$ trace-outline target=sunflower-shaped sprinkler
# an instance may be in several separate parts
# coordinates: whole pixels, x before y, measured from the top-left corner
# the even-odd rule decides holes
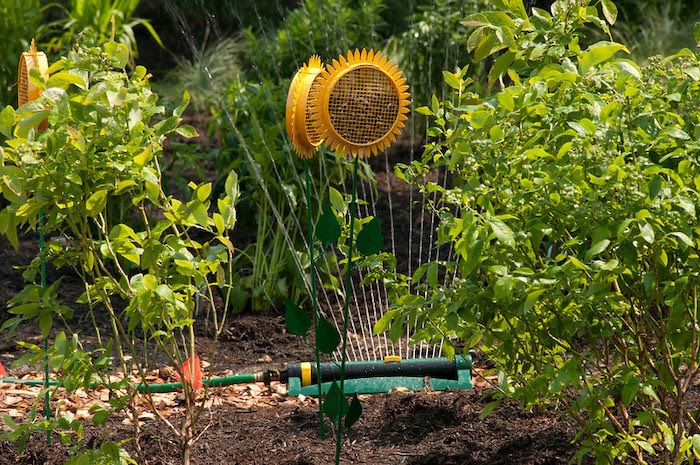
[[[17,83],[18,95],[18,106],[21,106],[40,97],[42,92],[30,79],[31,70],[36,68],[46,81],[48,78],[48,60],[44,52],[37,50],[34,40],[32,40],[29,51],[22,53],[18,67],[18,79]],[[40,132],[45,130],[47,126],[47,120],[43,119],[40,123],[38,129]]]
[[[389,147],[396,139],[405,125],[409,108],[409,99],[408,87],[401,71],[379,52],[354,50],[334,61],[320,74],[318,86],[314,86],[311,91],[311,127],[333,150],[361,158],[370,156]]]
[[[402,72],[389,60],[379,52],[363,50],[348,53],[324,67],[318,56],[313,56],[294,76],[288,93],[286,109],[286,126],[288,134],[299,156],[309,159],[315,152],[322,141],[337,152],[361,158],[370,156],[389,147],[396,139],[405,125],[409,111],[409,99],[408,86]]]
[[[308,162],[322,142],[336,152],[354,157],[352,188],[352,198],[349,208],[349,231],[345,289],[350,289],[353,265],[354,227],[356,211],[358,168],[359,160],[387,149],[396,139],[405,126],[409,103],[408,85],[401,71],[380,53],[372,50],[348,52],[324,68],[319,57],[313,56],[295,75],[290,86],[286,107],[286,126],[289,137],[298,155],[305,159],[309,229],[309,252],[311,260],[311,285],[314,329],[316,336],[316,366],[319,399],[321,395],[321,367],[318,342],[331,339],[324,332],[324,320],[319,315],[316,294],[316,273],[314,268],[313,243],[314,239],[311,208],[311,192]],[[343,396],[350,299],[346,298],[344,306],[339,387],[333,382],[320,410],[327,412],[344,412],[346,425],[350,417],[359,418],[359,403],[356,396],[348,407]],[[316,238],[326,245],[340,237],[340,227],[333,213],[325,210],[317,227]],[[363,229],[358,236],[357,250],[362,254],[379,253],[383,239],[370,241],[371,246],[361,245],[360,237],[370,235]],[[336,464],[339,458],[343,421],[339,418],[330,418],[336,426]],[[367,226],[372,225],[371,231],[382,235],[375,217]],[[320,413],[321,435],[323,436],[323,421]],[[291,305],[291,314],[300,310]],[[337,339],[330,352],[334,351],[339,341]],[[288,329],[289,325],[290,306],[288,302]],[[334,406],[330,399],[335,399],[338,404]],[[331,395],[333,388],[338,395]]]

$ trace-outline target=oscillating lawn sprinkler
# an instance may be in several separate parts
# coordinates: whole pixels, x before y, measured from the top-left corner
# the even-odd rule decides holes
[[[316,295],[316,274],[314,268],[314,240],[319,239],[326,245],[327,240],[313,235],[309,170],[308,161],[322,143],[339,153],[354,157],[354,169],[349,223],[350,227],[345,290],[349,289],[353,262],[354,221],[355,217],[358,161],[386,150],[396,139],[405,125],[409,111],[409,95],[406,80],[396,66],[379,52],[355,49],[324,67],[319,57],[313,56],[295,75],[289,89],[286,110],[286,128],[291,141],[298,155],[305,159],[309,229],[309,252],[312,264],[310,291],[312,295],[314,328],[318,337],[318,323],[320,319]],[[302,394],[320,396],[336,381],[340,383],[341,389],[345,394],[385,392],[400,386],[413,391],[428,388],[438,390],[471,388],[471,358],[458,356],[451,360],[444,358],[403,360],[395,355],[376,361],[346,362],[347,323],[349,319],[349,299],[345,298],[344,316],[339,362],[321,362],[318,347],[315,364],[309,362],[290,364],[286,369],[273,376],[280,381],[288,383],[290,395]],[[357,252],[366,255],[380,253],[384,239],[362,243],[358,234]]]

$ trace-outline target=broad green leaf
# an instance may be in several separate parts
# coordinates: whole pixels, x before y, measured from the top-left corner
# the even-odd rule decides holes
[[[474,59],[476,62],[480,62],[490,55],[494,51],[494,47],[496,43],[497,39],[496,33],[492,31],[488,31],[483,34],[474,52]]]
[[[622,402],[625,406],[629,406],[636,396],[640,389],[641,385],[637,378],[631,375],[623,387],[621,398]]]
[[[449,360],[453,360],[455,356],[455,348],[453,344],[448,340],[444,339],[441,346],[444,356]]]
[[[488,221],[491,228],[493,232],[499,240],[509,247],[515,247],[515,242],[514,235],[511,229],[502,221],[498,219],[494,218],[490,218]]]
[[[216,212],[215,211],[212,215],[212,219],[214,223],[214,225],[218,234],[222,234],[225,230],[225,223],[223,218],[221,214]]]
[[[316,238],[325,246],[335,243],[341,235],[341,227],[329,203],[324,208],[323,212],[317,224],[315,234],[316,232]]]
[[[514,61],[516,56],[515,52],[509,51],[505,51],[496,58],[493,65],[490,70],[488,80],[490,87],[501,77],[507,73],[508,69]],[[510,111],[514,111],[511,108]]]
[[[590,47],[578,56],[580,74],[587,74],[590,69],[608,60],[619,51],[628,51],[624,45],[612,42],[600,42]]]
[[[93,413],[92,421],[95,426],[104,426],[109,415],[109,411],[107,410],[99,410]]]
[[[118,43],[114,41],[111,41],[105,44],[104,49],[108,56],[113,60],[112,65],[117,68],[123,69],[127,66],[129,58],[129,48],[126,44]]]
[[[92,194],[86,201],[86,211],[89,217],[95,217],[102,213],[106,206],[107,200],[107,195],[108,191],[104,189],[100,189]]]
[[[198,134],[197,130],[193,127],[189,125],[183,125],[174,130],[176,131],[175,132],[180,135],[186,138],[193,138],[198,136]]]
[[[395,343],[402,337],[405,335],[405,322],[403,317],[398,317],[393,320],[389,329],[389,336],[391,341]]]
[[[319,317],[316,335],[316,345],[319,351],[326,354],[331,354],[336,350],[341,340],[338,330],[326,319],[322,317]]]
[[[539,289],[529,293],[525,300],[523,304],[523,312],[527,312],[532,309],[539,299],[539,298],[545,291],[545,289]]]
[[[346,209],[345,201],[343,195],[336,189],[330,186],[329,191],[329,200],[334,210],[340,214],[345,214]]]
[[[15,112],[14,108],[8,104],[0,113],[0,134],[8,138],[12,137],[12,128],[14,124]]]
[[[442,72],[445,83],[452,88],[457,90],[461,90],[462,86],[462,82],[458,74],[453,73],[448,71],[444,71]]]
[[[380,223],[378,218],[374,217],[369,221],[357,235],[356,244],[357,250],[365,256],[372,255],[379,253],[384,246],[384,238],[382,232]]]
[[[140,166],[144,166],[153,159],[153,151],[151,146],[149,145],[140,153],[134,158],[134,163]]]
[[[231,170],[228,174],[225,183],[225,191],[226,195],[230,198],[234,206],[239,196],[238,176],[235,171]]]
[[[393,309],[386,312],[375,324],[373,328],[373,334],[376,335],[384,333],[389,327],[394,318],[400,317],[401,313],[401,309]]]
[[[287,299],[285,303],[286,310],[285,315],[286,328],[288,333],[298,336],[304,336],[308,331],[312,322],[311,316],[291,301]]]
[[[507,275],[499,278],[494,285],[494,296],[497,301],[507,301],[511,299],[513,291],[513,280],[512,276]]]
[[[700,457],[700,434],[695,434],[691,437],[691,441],[694,452],[697,457]]]
[[[72,72],[66,71],[54,74],[49,78],[47,83],[47,87],[57,87],[65,90],[69,88],[70,85],[74,85],[82,89],[86,89],[87,87],[84,79],[79,75]]]
[[[508,111],[511,112],[515,109],[515,102],[513,98],[509,93],[505,92],[500,92],[497,97],[499,104]]]
[[[616,6],[612,0],[601,0],[603,14],[606,20],[610,25],[614,25],[617,17],[618,11]]]
[[[39,326],[42,336],[48,337],[50,331],[52,327],[53,321],[52,315],[50,311],[44,311],[39,318]]]
[[[640,234],[645,241],[650,244],[654,242],[655,238],[655,234],[653,228],[650,224],[645,222],[639,225]]]
[[[482,411],[479,416],[480,419],[483,420],[497,408],[501,405],[502,400],[494,400],[496,401],[489,402],[482,410]]]
[[[592,244],[590,249],[586,252],[585,256],[585,260],[588,261],[599,254],[606,250],[610,243],[610,240],[604,239]]]
[[[677,232],[672,232],[671,235],[678,237],[686,246],[690,247],[694,247],[694,244],[691,238],[684,233],[679,231]]]

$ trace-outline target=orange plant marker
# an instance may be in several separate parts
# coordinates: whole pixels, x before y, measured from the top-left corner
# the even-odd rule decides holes
[[[183,372],[185,381],[194,391],[200,391],[203,387],[201,365],[200,360],[197,354],[193,354],[193,356],[186,360],[181,367],[181,371]],[[180,382],[180,376],[176,372],[173,376]]]

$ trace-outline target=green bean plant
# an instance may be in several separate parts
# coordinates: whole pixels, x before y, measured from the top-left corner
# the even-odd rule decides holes
[[[517,399],[524,408],[556,406],[568,413],[578,427],[578,462],[591,455],[597,463],[695,463],[700,457],[700,410],[688,399],[700,371],[700,333],[698,299],[700,230],[697,226],[700,142],[700,56],[687,48],[665,57],[653,57],[645,67],[625,58],[626,46],[609,40],[590,43],[583,32],[596,25],[607,36],[618,12],[610,0],[557,0],[549,11],[535,9],[528,17],[520,0],[500,0],[496,9],[467,17],[466,25],[475,28],[467,40],[478,59],[495,56],[488,78],[501,86],[495,94],[481,97],[463,69],[443,74],[454,95],[417,110],[433,119],[423,160],[398,169],[398,174],[422,189],[438,193],[438,242],[452,245],[456,254],[453,261],[427,263],[412,274],[412,292],[398,290],[392,307],[375,326],[375,331],[391,331],[409,321],[422,321],[415,340],[442,341],[448,355],[454,353],[454,342],[462,341],[467,349],[477,346],[498,366],[501,396],[484,410],[487,415],[505,395]],[[451,172],[451,186],[417,182],[436,165]],[[443,271],[449,279],[437,279]]]
[[[216,340],[223,327],[227,309],[215,306],[214,289],[221,287],[234,250],[228,235],[236,222],[237,178],[234,172],[227,177],[220,198],[211,199],[212,184],[190,184],[191,197],[183,200],[165,194],[162,184],[161,158],[165,137],[176,134],[187,137],[197,134],[192,127],[181,124],[181,116],[188,102],[188,93],[172,114],[167,114],[150,88],[148,70],[139,66],[129,73],[125,71],[129,57],[129,46],[111,41],[100,47],[94,45],[89,35],[84,35],[74,50],[51,66],[48,81],[33,72],[31,79],[44,93],[39,99],[16,109],[8,106],[0,114],[0,131],[9,139],[0,153],[0,191],[8,204],[0,212],[0,231],[17,248],[19,231],[43,229],[47,236],[60,239],[47,242],[44,259],[52,267],[77,273],[86,288],[76,302],[85,305],[96,329],[97,347],[89,348],[81,336],[69,330],[73,304],[59,301],[60,278],[44,287],[31,281],[10,303],[9,313],[13,315],[2,327],[9,337],[20,323],[36,324],[44,336],[53,339],[45,348],[24,344],[30,352],[16,363],[47,363],[59,385],[45,389],[50,394],[61,386],[69,392],[101,384],[111,388],[110,402],[92,408],[93,422],[102,425],[110,414],[131,412],[135,427],[134,436],[138,445],[139,424],[136,403],[149,407],[180,447],[181,463],[188,464],[191,448],[199,433],[204,407],[195,375],[195,310],[205,308]],[[179,422],[163,417],[156,408],[147,385],[139,394],[128,376],[134,370],[145,380],[147,353],[136,348],[139,338],[177,369],[185,396],[186,410]],[[81,451],[82,424],[62,418],[34,418],[22,425],[5,418],[12,431],[6,437],[23,443],[33,430],[55,431],[63,441],[79,438],[74,450]],[[110,199],[127,197],[138,216],[129,224],[111,219]],[[95,455],[124,456],[117,445],[85,452],[78,463],[94,463]],[[24,275],[29,279],[39,274],[37,259]],[[122,381],[114,382],[108,377],[115,369],[126,375]],[[103,335],[97,320],[108,320],[110,330]],[[49,127],[43,132],[37,132],[38,123],[47,118]],[[213,362],[216,348],[206,355]]]

